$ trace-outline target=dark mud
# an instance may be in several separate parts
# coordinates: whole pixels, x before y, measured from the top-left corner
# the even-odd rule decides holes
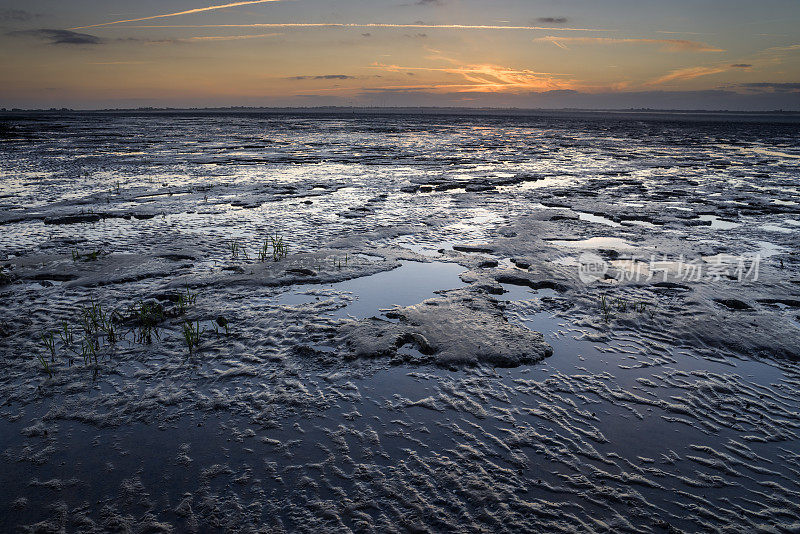
[[[687,122],[645,119],[270,116],[250,115],[114,116],[5,118],[10,135],[0,146],[0,358],[0,448],[3,458],[0,530],[7,531],[530,531],[795,531],[800,525],[800,371],[800,267],[797,254],[800,213],[798,131],[795,124]],[[79,352],[82,311],[99,304],[116,327],[114,343],[98,331],[95,355],[86,363]],[[287,256],[258,258],[258,252],[277,233],[289,247]],[[153,335],[142,338],[142,302],[152,307]],[[184,343],[186,323],[203,331],[195,351]],[[65,320],[76,338],[71,349],[57,333]],[[54,333],[54,358],[40,336]]]

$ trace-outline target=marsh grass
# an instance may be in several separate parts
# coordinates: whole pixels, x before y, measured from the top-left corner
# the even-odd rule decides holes
[[[147,344],[152,343],[153,335],[160,339],[157,326],[165,320],[165,313],[162,304],[147,302],[140,299],[129,306],[128,312],[133,326],[134,342],[138,343]]]
[[[197,296],[187,288],[186,292],[177,296],[174,307],[166,311],[162,304],[154,300],[139,299],[130,304],[124,312],[120,313],[91,298],[88,304],[75,307],[75,323],[64,320],[59,327],[53,331],[41,332],[40,339],[44,350],[35,351],[37,360],[45,372],[52,378],[60,351],[64,353],[71,367],[76,358],[82,359],[85,367],[94,366],[95,376],[98,371],[101,357],[110,356],[116,344],[127,339],[129,334],[133,332],[133,343],[151,344],[154,336],[160,340],[159,327],[169,317],[177,317],[187,311],[188,307],[196,302]],[[201,329],[200,321],[193,322],[185,320],[181,325],[183,337],[191,353],[196,352],[206,329]],[[226,318],[218,316],[214,328],[218,335],[223,331],[227,337],[230,333],[230,325]],[[122,330],[126,325],[131,327],[127,331]]]
[[[271,237],[273,248],[273,261],[280,261],[288,256],[288,246],[284,243],[283,238],[276,232],[275,236]]]
[[[637,313],[642,314],[647,313],[652,320],[656,314],[655,304],[641,300],[631,301],[627,301],[621,298],[617,298],[612,300],[607,298],[606,295],[601,295],[600,302],[600,308],[601,316],[607,324],[615,313]]]
[[[74,339],[73,334],[69,327],[69,324],[66,320],[62,322],[62,326],[59,332],[59,336],[61,340],[64,347],[71,347],[74,343]]]
[[[280,234],[276,232],[275,235],[268,235],[258,252],[258,258],[260,262],[264,262],[271,258],[275,262],[285,259],[288,255],[288,246]]]
[[[199,321],[197,321],[193,325],[191,321],[185,321],[182,325],[183,338],[189,350],[189,354],[193,354],[196,350],[200,343],[202,334],[206,331],[204,328],[201,332]]]
[[[50,378],[52,378],[53,374],[52,368],[47,360],[46,356],[40,353],[37,355],[37,359],[40,364],[45,372],[47,373]]]
[[[46,333],[42,333],[41,336],[42,341],[45,347],[50,353],[51,362],[55,362],[56,351],[54,335],[50,332]]]
[[[230,244],[229,248],[231,252],[231,260],[238,260],[241,254],[245,259],[249,259],[247,255],[246,248],[241,245],[238,241],[234,241]]]
[[[84,362],[84,366],[88,366],[93,361],[96,367],[98,363],[98,351],[99,349],[97,340],[93,338],[83,338],[81,345],[81,352],[80,354]]]
[[[258,251],[258,258],[261,263],[265,262],[268,256],[269,252],[269,240],[265,240],[265,241],[261,247]]]
[[[602,295],[600,302],[601,310],[601,314],[605,322],[608,323],[610,318],[611,312],[611,308],[607,300],[605,295]]]
[[[49,377],[53,377],[53,369],[51,364],[55,362],[56,352],[55,339],[52,332],[41,333],[40,337],[47,352],[37,352],[37,360]],[[47,355],[49,352],[50,360],[48,361]]]
[[[177,306],[178,311],[180,314],[184,314],[190,305],[194,305],[197,299],[197,295],[193,293],[187,288],[185,293],[179,295]]]

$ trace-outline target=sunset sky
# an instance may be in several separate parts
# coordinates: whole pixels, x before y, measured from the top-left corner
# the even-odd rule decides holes
[[[55,107],[96,108],[155,106],[159,107],[364,105],[369,106],[486,106],[543,108],[800,109],[800,0],[672,0],[668,1],[630,0],[395,0],[279,0],[227,2],[223,0],[60,0],[0,0],[0,107]]]

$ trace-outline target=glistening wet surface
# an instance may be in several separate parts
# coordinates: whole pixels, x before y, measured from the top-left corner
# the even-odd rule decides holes
[[[373,275],[322,286],[314,284],[296,286],[276,299],[278,304],[295,305],[310,303],[321,299],[341,297],[347,299],[345,305],[331,312],[332,316],[342,318],[350,317],[362,319],[377,315],[383,310],[387,310],[397,306],[411,306],[433,296],[435,291],[451,289],[464,286],[458,276],[466,270],[457,264],[437,262],[424,263],[418,262],[403,262],[399,268]]]
[[[508,117],[219,115],[17,116],[0,144],[0,313],[0,349],[5,371],[0,377],[1,531],[115,531],[534,531],[541,532],[794,531],[798,523],[800,394],[796,347],[800,345],[800,272],[796,252],[798,128],[766,117],[744,123],[627,116]],[[461,324],[460,337],[538,331],[554,351],[550,357],[505,368],[484,360],[468,366],[436,360],[437,324]],[[356,357],[347,342],[351,326],[370,343],[413,322],[393,307],[415,320],[432,316],[423,344],[413,329],[396,339],[396,350]],[[117,330],[114,344],[106,331],[90,333],[98,351],[87,350],[82,322],[99,304]],[[607,278],[587,284],[579,279],[579,257],[591,251],[607,262]],[[738,279],[734,268],[760,253],[759,278]],[[687,264],[714,268],[698,279],[686,277]],[[187,326],[200,328],[198,346],[187,346]],[[273,236],[289,247],[285,257],[273,249]],[[64,323],[75,338],[66,344],[58,334]],[[54,357],[41,337],[53,333]]]

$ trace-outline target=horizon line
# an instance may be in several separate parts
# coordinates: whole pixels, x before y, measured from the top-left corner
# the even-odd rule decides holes
[[[462,106],[344,106],[337,105],[320,105],[316,106],[216,106],[194,107],[155,107],[151,106],[104,108],[77,108],[61,107],[39,108],[0,108],[0,113],[48,112],[92,113],[99,112],[156,112],[183,111],[187,112],[208,111],[288,111],[343,110],[357,111],[406,110],[498,111],[539,112],[639,112],[662,113],[691,113],[738,114],[742,113],[753,114],[800,114],[800,109],[782,109],[760,110],[711,109],[651,108],[584,108],[570,107],[550,108],[495,106],[468,107]]]

